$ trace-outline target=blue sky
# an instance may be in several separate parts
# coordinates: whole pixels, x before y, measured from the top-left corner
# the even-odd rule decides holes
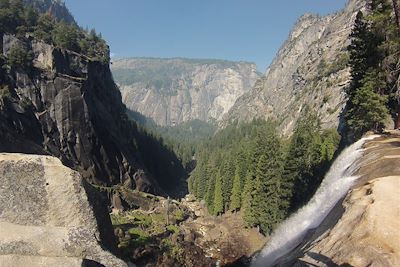
[[[110,45],[112,53],[119,57],[171,57],[212,58],[250,61],[256,63],[260,71],[264,72],[278,50],[287,37],[294,24],[303,13],[313,13],[324,15],[338,11],[344,7],[348,0],[112,0],[64,0],[67,6],[73,14],[79,24],[84,27],[94,28],[101,33]]]

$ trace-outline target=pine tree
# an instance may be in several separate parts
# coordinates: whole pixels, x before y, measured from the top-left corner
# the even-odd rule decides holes
[[[213,175],[209,178],[207,192],[205,198],[207,208],[210,214],[214,214],[214,203],[215,193],[216,177]]]
[[[1,12],[0,13],[0,34],[9,33],[15,33],[16,29],[16,27],[20,25],[22,20],[21,14],[22,14],[15,5],[12,5],[9,0],[1,0],[0,3]]]
[[[376,58],[372,55],[376,55],[376,43],[374,43],[374,39],[368,27],[368,22],[365,20],[363,12],[359,11],[357,14],[355,22],[352,31],[350,35],[351,43],[348,48],[349,54],[349,64],[351,68],[351,72],[352,82],[351,86],[348,88],[347,93],[349,97],[350,105],[356,89],[361,86],[361,81],[364,77],[369,67],[376,64]]]
[[[218,215],[224,211],[224,207],[222,187],[222,178],[219,172],[216,177],[215,187],[214,196],[214,202],[213,213],[214,215]]]
[[[254,189],[252,194],[251,209],[252,214],[256,217],[256,225],[260,226],[262,232],[266,234],[271,232],[275,225],[283,219],[285,212],[280,208],[281,196],[281,192],[280,185],[282,177],[283,168],[282,163],[282,153],[280,141],[273,127],[267,127],[265,134],[262,141],[265,145],[264,150],[264,154],[260,156],[256,170],[256,180]]]
[[[228,210],[230,203],[231,196],[233,184],[234,173],[235,171],[234,166],[234,161],[231,153],[226,153],[225,155],[224,153],[224,158],[222,167],[221,171],[222,181],[222,188],[224,207],[224,211]]]
[[[267,179],[266,176],[267,168],[266,170],[267,160],[266,155],[262,155],[259,159],[256,170],[256,178],[254,188],[252,193],[251,208],[251,213],[255,218],[255,225],[261,226],[261,230],[266,233],[264,226],[269,223],[269,219],[265,211],[268,197],[267,192],[265,181]]]
[[[348,112],[349,118],[347,122],[350,128],[354,133],[356,137],[360,137],[365,132],[369,130],[374,130],[376,131],[383,127],[383,123],[387,117],[388,111],[386,103],[387,98],[375,92],[385,86],[384,80],[375,70],[367,73],[365,77],[362,81],[362,86],[357,90],[353,100],[354,107]]]
[[[192,175],[195,178],[194,187],[197,199],[202,199],[205,197],[207,189],[207,184],[208,180],[212,173],[209,170],[209,166],[213,160],[212,158],[208,158],[208,156],[204,155],[202,156],[203,160],[199,161],[198,165]]]
[[[243,187],[244,186],[246,174],[249,167],[249,163],[250,163],[249,159],[248,142],[246,142],[246,143],[242,141],[238,146],[238,151],[234,154],[236,154],[235,159],[235,166],[239,169],[240,183]]]
[[[283,221],[286,215],[286,210],[282,209],[281,196],[281,180],[282,170],[281,166],[273,171],[276,173],[268,173],[268,177],[266,177],[265,185],[266,189],[267,200],[266,205],[264,211],[268,220],[264,222],[260,222],[261,228],[265,232],[271,233],[274,228],[282,221]],[[279,167],[280,162],[276,162]]]
[[[396,19],[392,15],[393,7],[390,1],[386,0],[370,0],[368,4],[370,11],[370,15],[365,19],[361,12],[357,16],[356,22],[351,35],[351,45],[349,46],[352,83],[347,93],[349,97],[347,109],[345,116],[347,128],[354,137],[358,138],[365,132],[369,130],[379,130],[383,125],[389,111],[386,107],[389,107],[393,117],[400,121],[396,116],[396,112],[400,111],[400,102],[396,97],[397,88],[396,83],[400,73],[398,56],[400,52],[400,34]]]
[[[54,44],[64,49],[66,49],[74,51],[79,52],[78,35],[78,33],[76,27],[72,25],[69,25],[63,22],[58,22],[52,33],[52,37]]]
[[[400,51],[400,28],[398,4],[398,0],[388,1],[390,0],[374,0],[369,3],[371,14],[368,18],[371,25],[371,31],[373,36],[377,41],[377,47],[379,59],[378,65],[374,67],[374,71],[377,71],[386,85],[383,92],[376,92],[382,96],[382,93],[388,97],[387,105],[395,122],[395,127],[400,127],[400,99],[399,95],[400,75],[400,61],[399,57]]]
[[[47,43],[51,43],[52,41],[52,32],[54,28],[55,20],[48,14],[43,14],[39,16],[37,25],[36,26],[33,35],[40,40],[42,40]]]
[[[282,200],[285,206],[290,203],[290,209],[295,210],[307,201],[311,197],[314,190],[323,175],[323,174],[318,175],[315,177],[314,172],[314,168],[318,165],[321,158],[316,147],[318,146],[320,126],[319,125],[319,121],[315,114],[311,113],[309,110],[305,110],[303,116],[296,126],[289,148],[284,168],[284,172],[282,184]],[[318,178],[318,182],[314,180]]]
[[[396,22],[399,32],[400,30],[400,12],[398,0],[392,0],[393,9],[395,14]]]
[[[237,166],[235,172],[234,180],[233,181],[233,186],[230,201],[230,210],[233,211],[234,211],[238,210],[241,206],[241,193],[242,187],[240,173],[241,173],[240,168],[241,167]]]
[[[262,231],[267,234],[271,232],[275,225],[283,219],[284,215],[284,211],[280,209],[280,183],[282,172],[281,163],[276,159],[271,158],[267,159],[263,154],[260,159],[257,167],[255,189],[253,192],[252,207],[253,213],[257,219],[257,225],[259,225]]]
[[[10,49],[7,55],[8,59],[8,63],[11,67],[16,68],[21,68],[27,70],[32,66],[33,54],[31,50],[25,45],[20,43],[15,43]]]
[[[251,227],[255,225],[256,221],[256,219],[253,213],[251,208],[252,198],[252,193],[254,189],[254,179],[252,171],[248,171],[246,175],[244,189],[243,188],[241,208],[243,218],[246,227]]]
[[[322,137],[321,156],[322,160],[325,161],[325,165],[330,163],[333,159],[335,153],[339,145],[340,140],[340,136],[336,129],[328,129],[323,132]],[[327,166],[325,166],[326,170]]]
[[[193,182],[194,179],[192,175],[191,177],[189,177],[187,181],[188,181],[188,189],[190,193],[193,193],[194,189]]]

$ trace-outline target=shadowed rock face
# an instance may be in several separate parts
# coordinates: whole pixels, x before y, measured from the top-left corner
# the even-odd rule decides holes
[[[103,249],[103,245],[110,247],[114,244],[110,219],[97,217],[96,212],[90,202],[90,190],[85,190],[88,186],[78,173],[62,165],[60,161],[54,157],[31,155],[1,153],[0,159],[0,266],[113,266],[128,266],[109,252]]]
[[[340,120],[340,115],[347,99],[344,91],[350,80],[350,74],[347,64],[348,60],[347,49],[350,34],[356,14],[365,5],[365,1],[351,0],[343,11],[324,17],[307,14],[300,18],[263,77],[258,80],[252,90],[246,93],[237,100],[220,125],[224,127],[235,120],[248,121],[255,117],[268,118],[276,118],[281,124],[283,134],[290,135],[303,109],[307,106],[316,111],[320,117],[323,127],[328,128],[338,127]]]
[[[135,130],[128,121],[119,91],[114,83],[108,66],[88,59],[84,56],[72,52],[59,49],[43,43],[30,40],[22,40],[32,49],[34,56],[34,66],[33,70],[19,69],[13,69],[6,74],[2,69],[0,74],[6,82],[11,92],[9,97],[0,97],[0,151],[42,154],[51,154],[61,159],[64,164],[79,171],[83,177],[90,181],[105,185],[112,185],[120,183],[127,183],[135,185],[134,178],[136,173],[140,173],[140,190],[158,189],[157,183],[147,175],[139,156],[133,145]],[[14,43],[22,41],[8,35],[4,35],[2,44],[3,54],[6,55]]]

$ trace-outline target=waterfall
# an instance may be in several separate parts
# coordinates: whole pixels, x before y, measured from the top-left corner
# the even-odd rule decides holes
[[[324,219],[336,204],[348,191],[353,183],[359,177],[352,176],[357,168],[355,161],[361,156],[363,151],[362,147],[365,141],[373,139],[378,136],[372,135],[361,139],[344,150],[334,162],[312,199],[304,206],[282,223],[274,232],[264,248],[256,258],[252,262],[252,267],[264,267],[273,266],[276,260],[290,252],[301,243],[308,230],[318,227]]]

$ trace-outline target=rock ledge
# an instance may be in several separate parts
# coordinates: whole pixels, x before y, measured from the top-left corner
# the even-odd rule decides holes
[[[49,156],[0,153],[0,267],[5,266],[103,266],[127,267],[127,265],[108,251],[104,250],[100,241],[101,237],[93,208],[90,204],[81,176],[76,172],[62,165],[59,159]]]

